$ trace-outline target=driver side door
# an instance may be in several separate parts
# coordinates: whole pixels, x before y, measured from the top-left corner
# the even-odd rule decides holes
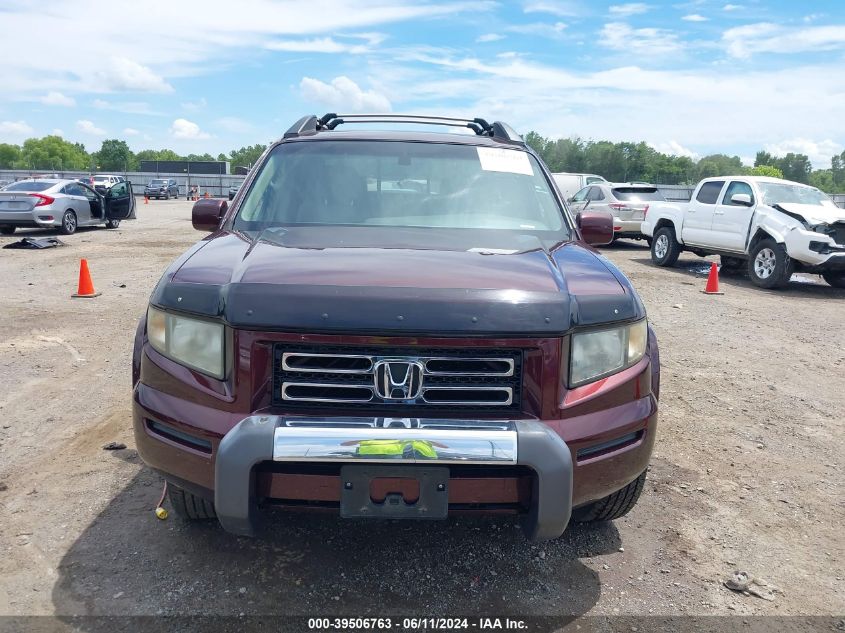
[[[135,219],[135,202],[130,181],[118,182],[105,193],[106,219],[112,220]]]

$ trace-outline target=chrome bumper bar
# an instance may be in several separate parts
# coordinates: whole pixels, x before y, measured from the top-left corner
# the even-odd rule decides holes
[[[531,420],[501,421],[392,418],[328,418],[324,419],[255,415],[243,419],[223,437],[215,454],[215,506],[218,518],[225,529],[235,534],[254,535],[258,524],[258,500],[254,484],[253,468],[260,463],[270,461],[297,462],[386,463],[400,465],[473,464],[528,467],[534,472],[530,508],[522,518],[524,532],[530,540],[539,541],[561,536],[571,515],[573,465],[570,450],[560,436],[542,422]]]
[[[293,462],[409,463],[513,465],[517,464],[517,432],[513,422],[491,422],[463,420],[423,420],[407,418],[342,418],[317,421],[305,418],[287,418],[275,428],[273,446],[273,461]]]

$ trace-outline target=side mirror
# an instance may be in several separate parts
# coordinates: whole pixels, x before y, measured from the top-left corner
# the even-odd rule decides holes
[[[743,193],[733,194],[731,198],[731,203],[738,205],[750,207],[752,204],[751,195]]]
[[[567,198],[566,202],[569,204],[572,204],[574,201],[575,200],[574,196],[570,196],[572,197]]]
[[[613,217],[609,212],[594,211],[578,213],[576,217],[576,223],[580,231],[581,235],[583,241],[591,245],[605,245],[611,243],[614,235],[613,224]]]
[[[192,223],[194,228],[199,231],[208,232],[216,230],[219,226],[221,220],[229,207],[227,201],[210,198],[207,199],[201,199],[194,204],[192,208]]]

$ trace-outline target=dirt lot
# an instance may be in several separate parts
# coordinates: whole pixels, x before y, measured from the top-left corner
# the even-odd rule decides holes
[[[702,295],[706,265],[686,254],[677,270],[652,267],[644,243],[624,242],[604,251],[638,287],[662,346],[663,380],[659,437],[644,497],[626,519],[594,529],[574,526],[556,543],[527,544],[511,519],[360,525],[321,515],[276,517],[271,541],[233,538],[214,526],[186,526],[173,516],[162,523],[153,514],[162,481],[145,469],[135,453],[130,420],[130,355],[135,326],[165,265],[200,236],[191,229],[188,202],[152,202],[117,230],[87,229],[65,239],[68,246],[45,251],[0,251],[2,298],[0,314],[0,614],[382,614],[386,612],[418,615],[496,613],[561,615],[606,614],[837,615],[845,613],[845,560],[843,476],[845,469],[845,293],[810,277],[776,293],[755,289],[743,276],[722,277],[723,296]],[[721,582],[737,568],[778,587],[771,601],[730,592]],[[73,300],[79,258],[87,256],[100,298]],[[101,447],[112,440],[129,448],[108,453]],[[0,244],[37,232],[20,231]]]

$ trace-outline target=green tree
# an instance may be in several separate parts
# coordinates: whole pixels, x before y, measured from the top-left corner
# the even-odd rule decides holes
[[[93,156],[99,170],[108,171],[133,171],[137,169],[137,159],[125,141],[116,139],[103,140],[100,150]]]
[[[807,155],[797,154],[790,152],[783,157],[776,159],[774,166],[778,167],[783,173],[785,179],[803,183],[809,183],[810,175],[812,171],[812,166]]]
[[[783,172],[779,168],[769,165],[757,165],[748,171],[750,175],[771,177],[776,178],[783,178]]]
[[[697,168],[697,178],[700,179],[717,176],[726,176],[744,174],[746,170],[738,156],[728,156],[724,154],[714,154],[702,158],[698,161]]]
[[[136,155],[138,161],[144,160],[149,161],[153,161],[157,160],[161,161],[170,160],[176,161],[181,160],[186,160],[174,151],[169,149],[156,150],[148,149],[139,151]]]
[[[229,159],[231,166],[233,172],[236,167],[242,167],[249,168],[254,165],[266,149],[266,145],[256,144],[257,145],[243,147],[237,150],[231,150]]]
[[[50,135],[39,139],[35,138],[27,139],[22,147],[20,156],[15,166],[21,169],[38,169],[59,171],[74,170],[87,170],[90,166],[90,157],[82,144],[69,142],[56,135]]]
[[[834,182],[832,169],[828,169],[826,170],[815,170],[810,175],[809,184],[827,193],[840,193],[837,188]]]
[[[9,169],[13,168],[16,163],[20,161],[21,153],[21,148],[17,145],[4,143],[0,143],[0,168]]]

